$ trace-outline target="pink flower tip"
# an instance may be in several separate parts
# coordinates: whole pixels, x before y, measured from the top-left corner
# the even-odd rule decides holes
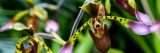
[[[61,48],[60,49],[58,53],[72,53],[73,45],[67,43]]]
[[[11,28],[14,23],[13,21],[9,21],[8,23],[0,28],[0,32],[2,32],[6,30],[10,29],[10,26]]]
[[[137,19],[141,22],[147,25],[152,25],[152,22],[150,18],[147,14],[142,13],[138,11],[137,10],[135,14]]]
[[[158,31],[159,30],[160,32],[160,21],[156,22],[156,24],[152,25],[150,28],[152,32]]]

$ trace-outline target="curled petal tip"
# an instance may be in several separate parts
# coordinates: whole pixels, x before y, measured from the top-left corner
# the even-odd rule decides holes
[[[150,27],[151,31],[153,32],[159,30],[160,30],[160,21],[158,21],[158,22]]]
[[[13,21],[9,21],[8,23],[0,28],[0,32],[2,32],[9,29],[10,28],[11,28],[14,23]]]
[[[136,14],[135,14],[137,18],[140,22],[142,22],[147,25],[152,25],[152,22],[149,16],[146,14],[136,11]]]
[[[59,26],[58,23],[52,20],[47,20],[46,23],[45,31],[48,32],[52,31],[51,30],[55,32],[57,32],[59,30]]]
[[[141,22],[129,22],[129,28],[135,33],[139,35],[145,35],[150,33],[151,31],[148,25],[145,24]]]

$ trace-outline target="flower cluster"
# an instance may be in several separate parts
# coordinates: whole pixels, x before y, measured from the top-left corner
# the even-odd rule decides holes
[[[101,23],[104,20],[102,19],[107,19],[102,17],[104,17],[107,17],[108,19],[115,20],[119,21],[120,23],[132,31],[136,34],[141,35],[146,35],[152,32],[156,31],[160,29],[160,23],[158,22],[154,24],[151,19],[150,16],[139,11],[138,10],[136,4],[134,0],[115,0],[117,3],[118,4],[126,11],[131,15],[136,17],[138,21],[131,20],[126,18],[122,18],[114,16],[107,16],[110,14],[111,8],[110,10],[111,5],[110,4],[110,0],[106,0],[105,4],[105,8],[102,3],[98,2],[90,1],[85,5],[84,4],[81,8],[92,17],[94,18],[92,19],[91,24],[93,26],[89,26],[94,29],[89,30],[89,32],[94,42],[94,45],[95,43],[97,49],[102,52],[107,52],[111,44],[110,40],[109,35],[106,28],[107,27],[106,25],[102,26]],[[73,44],[68,44],[71,43],[75,42],[75,40],[78,34],[77,33],[77,32],[75,33],[76,35],[73,35],[68,41],[59,51],[59,52],[64,53],[73,53],[71,52],[73,48]],[[102,18],[100,18],[96,17],[99,16]],[[106,10],[107,12],[105,15]],[[64,51],[66,52],[63,52]]]

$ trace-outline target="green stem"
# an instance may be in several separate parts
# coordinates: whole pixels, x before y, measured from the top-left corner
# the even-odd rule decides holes
[[[77,27],[84,13],[85,12],[81,9],[76,19],[76,21],[75,21],[71,31],[70,36],[71,37],[75,31],[75,30]],[[83,5],[87,4],[89,1],[90,0],[86,0]]]

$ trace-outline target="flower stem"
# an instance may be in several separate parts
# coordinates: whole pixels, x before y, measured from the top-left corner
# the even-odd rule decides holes
[[[76,21],[75,21],[71,31],[70,36],[71,37],[75,31],[75,30],[77,27],[84,13],[85,12],[81,9],[76,19]],[[89,0],[86,0],[83,5],[86,5],[84,4],[88,3]]]

